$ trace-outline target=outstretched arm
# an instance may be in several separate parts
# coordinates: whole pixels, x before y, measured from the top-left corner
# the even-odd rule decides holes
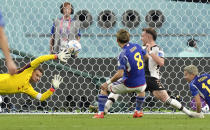
[[[39,101],[44,101],[48,98],[54,93],[55,89],[57,89],[62,81],[63,80],[61,76],[57,75],[55,75],[53,80],[52,81],[52,87],[49,89],[44,93],[43,94],[39,93],[32,88],[34,87],[30,86],[29,88],[25,93],[36,99],[41,100]]]
[[[44,93],[43,94],[39,93],[38,92],[34,90],[32,86],[30,86],[30,87],[25,93],[29,95],[33,98],[37,99],[41,101],[43,101],[50,97],[53,93],[55,90],[54,88],[51,88]]]
[[[39,57],[35,59],[30,63],[31,67],[37,68],[35,67],[37,67],[42,63],[49,60],[57,59],[57,55],[51,54],[53,55],[44,55]]]
[[[68,53],[68,51],[61,51],[61,52],[57,54],[47,55],[41,56],[37,58],[30,63],[31,67],[34,67],[35,68],[39,66],[42,62],[54,59],[58,59],[57,58],[62,61],[65,62],[67,62],[67,59],[71,57],[71,54]]]

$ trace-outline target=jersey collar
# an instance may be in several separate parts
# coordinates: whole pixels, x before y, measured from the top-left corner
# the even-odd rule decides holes
[[[192,83],[198,78],[197,74],[191,82]]]

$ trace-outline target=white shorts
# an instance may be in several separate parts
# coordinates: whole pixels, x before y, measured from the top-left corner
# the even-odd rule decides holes
[[[113,83],[111,83],[108,87],[108,91],[112,92],[116,94],[120,94],[127,93],[136,92],[137,93],[144,92],[146,88],[146,84],[143,85],[138,87],[132,88],[130,88],[124,85],[124,82],[123,84],[122,79],[119,79],[119,80]]]

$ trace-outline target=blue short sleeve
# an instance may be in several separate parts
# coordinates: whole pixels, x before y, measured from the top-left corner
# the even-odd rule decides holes
[[[142,49],[142,54],[143,56],[146,55],[146,50]]]
[[[81,33],[79,28],[78,35],[80,37],[81,37]]]
[[[51,29],[51,34],[52,36],[55,32],[55,23],[53,23],[53,25]]]
[[[158,52],[158,56],[160,57],[164,57],[164,53],[162,49],[161,48]]]
[[[197,95],[199,92],[194,84],[191,83],[190,86],[190,90],[193,97]]]
[[[3,17],[1,11],[0,12],[0,26],[4,27],[5,25],[5,21],[4,23]]]
[[[127,58],[123,52],[122,52],[119,57],[118,60],[118,70],[122,69],[126,69],[127,59]]]

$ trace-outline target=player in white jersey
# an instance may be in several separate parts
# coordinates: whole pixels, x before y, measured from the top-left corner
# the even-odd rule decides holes
[[[142,30],[141,39],[143,43],[143,45],[149,55],[149,59],[145,60],[145,74],[146,82],[147,86],[146,91],[150,91],[156,98],[169,105],[184,112],[186,114],[191,117],[199,117],[195,113],[190,111],[184,107],[183,107],[181,103],[175,99],[170,98],[170,97],[167,92],[163,86],[160,81],[160,73],[159,71],[160,67],[164,65],[164,53],[162,49],[155,43],[157,36],[157,35],[156,31],[152,28],[145,28],[143,29]],[[108,99],[105,105],[105,112],[106,114],[111,107],[114,102],[118,99],[119,95],[119,94],[110,93],[110,94],[108,97]],[[143,117],[143,112],[142,115]]]

